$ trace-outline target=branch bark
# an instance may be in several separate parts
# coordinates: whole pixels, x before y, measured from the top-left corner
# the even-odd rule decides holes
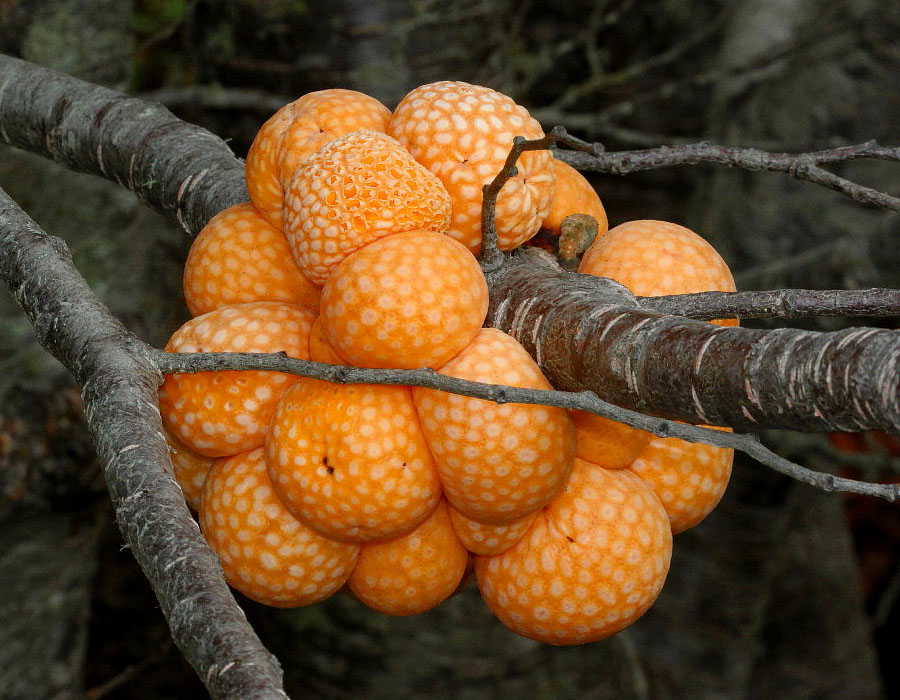
[[[63,363],[81,385],[88,424],[94,439],[120,527],[127,543],[155,591],[176,643],[205,683],[213,698],[274,700],[287,697],[281,689],[281,670],[276,659],[264,649],[226,586],[217,559],[205,543],[173,477],[157,406],[157,388],[161,380],[148,347],[122,326],[95,297],[73,265],[68,250],[62,240],[46,235],[0,188],[0,272],[33,325],[42,345]]]

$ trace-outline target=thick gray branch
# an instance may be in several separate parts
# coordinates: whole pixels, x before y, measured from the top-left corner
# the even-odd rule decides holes
[[[40,154],[73,170],[100,175],[127,187],[146,203],[181,225],[188,233],[196,234],[214,213],[236,202],[248,200],[241,164],[222,140],[204,129],[180,120],[159,104],[151,103],[4,55],[0,55],[0,142]]]
[[[572,391],[592,390],[607,401],[643,412],[695,423],[728,425],[742,431],[776,427],[806,430],[864,430],[877,428],[900,433],[900,332],[865,328],[826,333],[785,329],[770,331],[723,327],[642,310],[604,295],[598,279],[564,272],[541,250],[524,250],[513,256],[510,265],[492,278],[488,323],[514,335],[540,363],[554,387]]]
[[[156,403],[160,376],[147,346],[126,330],[94,295],[73,266],[68,250],[62,240],[47,235],[0,189],[0,273],[33,324],[40,342],[68,368],[82,387],[85,410],[121,530],[134,555],[154,589],[172,631],[173,638],[215,698],[244,699],[282,699],[281,670],[276,660],[262,646],[224,582],[217,559],[204,541],[173,478]]]

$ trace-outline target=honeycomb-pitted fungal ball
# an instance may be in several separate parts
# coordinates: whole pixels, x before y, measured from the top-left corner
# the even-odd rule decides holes
[[[384,134],[371,131],[356,131],[327,144],[298,169],[285,194],[285,233],[295,259],[308,278],[317,284],[324,284],[337,265],[351,253],[386,235],[420,229],[443,233],[447,231],[450,219],[450,198],[441,182],[419,163],[395,140]]]

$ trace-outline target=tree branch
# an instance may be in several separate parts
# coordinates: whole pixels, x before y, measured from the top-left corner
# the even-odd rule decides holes
[[[0,272],[33,325],[42,345],[65,365],[82,387],[87,421],[97,449],[120,529],[156,594],[175,641],[214,698],[284,700],[279,663],[264,649],[226,586],[217,559],[205,543],[173,477],[157,405],[157,388],[162,378],[152,360],[151,349],[126,330],[95,297],[73,265],[68,249],[60,239],[46,235],[0,188]]]
[[[859,203],[900,212],[900,198],[860,185],[821,168],[821,164],[864,158],[871,158],[896,161],[900,159],[900,147],[892,148],[879,146],[874,140],[862,144],[802,154],[773,153],[750,148],[735,148],[701,142],[679,146],[664,146],[656,148],[596,154],[571,151],[556,151],[555,156],[578,169],[620,175],[651,169],[708,163],[742,168],[747,170],[783,172],[796,179],[808,181],[841,193]]]
[[[163,107],[4,55],[0,55],[0,142],[39,154],[73,170],[102,176],[131,190],[145,203],[181,225],[190,234],[196,234],[215,213],[228,206],[248,199],[242,165],[223,141],[206,130],[178,119]]]
[[[586,411],[642,429],[661,437],[673,437],[743,451],[762,464],[799,481],[827,491],[849,492],[880,497],[893,502],[900,498],[900,484],[874,484],[838,477],[809,470],[777,455],[764,446],[755,435],[725,432],[653,417],[617,406],[602,400],[592,391],[573,392],[530,389],[470,381],[440,374],[429,368],[408,370],[398,369],[371,369],[327,364],[291,358],[282,353],[271,354],[249,353],[169,353],[154,350],[153,357],[161,373],[236,370],[258,370],[283,372],[338,383],[361,383],[424,387],[500,403],[539,404]]]
[[[778,318],[820,316],[900,316],[900,289],[873,288],[865,290],[827,290],[785,289],[769,291],[727,292],[708,292],[655,297],[637,297],[641,307],[649,310],[701,320],[738,317],[743,319],[756,318]]]

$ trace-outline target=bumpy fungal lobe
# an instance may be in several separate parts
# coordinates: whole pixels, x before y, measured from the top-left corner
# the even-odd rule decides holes
[[[673,534],[678,534],[700,523],[719,503],[729,483],[734,455],[734,450],[698,443],[692,443],[676,438],[654,438],[628,469],[651,486],[661,501],[669,518]]]
[[[563,220],[568,216],[575,214],[586,214],[594,218],[598,223],[597,238],[605,234],[608,229],[608,221],[606,212],[601,200],[595,189],[579,171],[562,161],[554,158],[552,164],[555,176],[555,190],[551,209],[542,223],[542,227],[558,236]]]
[[[293,607],[309,605],[324,600],[343,586],[357,562],[359,546],[330,540],[312,531],[291,515],[275,495],[268,477],[263,449],[257,449],[216,461],[204,486],[199,518],[201,530],[221,563],[226,579],[230,585],[251,599],[276,607]]]
[[[340,540],[361,543],[392,538],[407,533],[424,521],[436,506],[441,494],[440,484],[407,387],[350,384],[344,385],[303,378],[284,394],[272,419],[266,444],[269,471],[276,493],[294,515],[322,535]]]
[[[540,124],[510,98],[490,88],[454,81],[441,81],[418,87],[404,97],[391,116],[388,133],[400,141],[418,161],[443,181],[452,201],[452,219],[448,233],[476,253],[481,249],[481,229],[482,188],[493,180],[502,168],[517,135],[529,139],[542,138],[544,134]],[[503,250],[511,250],[530,238],[537,232],[550,210],[554,191],[554,174],[549,150],[523,152],[516,163],[518,174],[504,185],[497,198],[495,217],[499,246]]]
[[[163,421],[176,437],[192,450],[209,457],[227,456],[261,446],[264,441],[268,424],[280,396],[297,378],[293,375],[277,372],[242,370],[168,374],[160,389],[159,400]],[[254,302],[223,307],[190,320],[175,332],[164,350],[175,353],[210,352],[237,352],[284,353],[293,358],[308,360],[310,329],[316,315],[309,309],[279,302]]]
[[[563,409],[541,405],[498,403],[429,389],[415,388],[415,403],[448,500],[452,506],[471,519],[490,524],[505,524],[520,520],[544,505],[563,487],[574,459],[575,441],[571,421]],[[550,389],[550,385],[532,358],[514,338],[496,329],[482,329],[465,349],[438,371],[442,374],[474,381],[525,388]]]
[[[246,164],[246,181],[251,200],[269,222],[279,230],[283,229],[283,206],[284,194],[296,169],[325,144],[348,133],[359,130],[386,131],[391,112],[373,97],[355,91],[342,89],[329,89],[309,93],[282,107],[260,128],[248,153]]]
[[[488,290],[484,276],[475,258],[464,246],[445,235],[427,231],[413,231],[384,237],[349,255],[336,269],[324,287],[321,303],[322,324],[331,346],[354,366],[398,368],[440,367],[465,348],[482,326],[487,312]]]
[[[656,599],[668,573],[672,549],[672,537],[664,509],[650,487],[628,470],[606,470],[577,459],[570,479],[563,492],[539,513],[524,539],[501,555],[476,558],[476,575],[483,598],[502,623],[519,634],[552,645],[582,644],[602,639],[620,631],[640,617]]]
[[[317,284],[324,284],[338,264],[351,253],[386,235],[413,230],[426,230],[441,233],[448,231],[450,216],[450,199],[441,182],[420,164],[395,140],[384,134],[371,131],[356,131],[329,143],[305,162],[295,173],[285,194],[285,233],[295,259],[308,278]]]
[[[530,514],[519,520],[501,525],[493,525],[477,521],[467,517],[454,508],[450,507],[450,517],[453,527],[459,538],[468,551],[478,555],[493,555],[500,554],[512,547],[524,536],[536,517],[537,512]]]
[[[387,541],[362,545],[358,561],[348,581],[349,589],[367,606],[387,614],[401,616],[417,614],[432,609],[456,591],[467,569],[469,554],[454,532],[446,503],[441,501],[429,517],[410,533]]]
[[[294,261],[284,235],[265,220],[251,203],[244,202],[229,207],[212,218],[194,240],[185,264],[184,277],[184,297],[191,314],[197,316],[223,306],[254,301],[281,301],[317,309],[321,290],[306,278]]]

